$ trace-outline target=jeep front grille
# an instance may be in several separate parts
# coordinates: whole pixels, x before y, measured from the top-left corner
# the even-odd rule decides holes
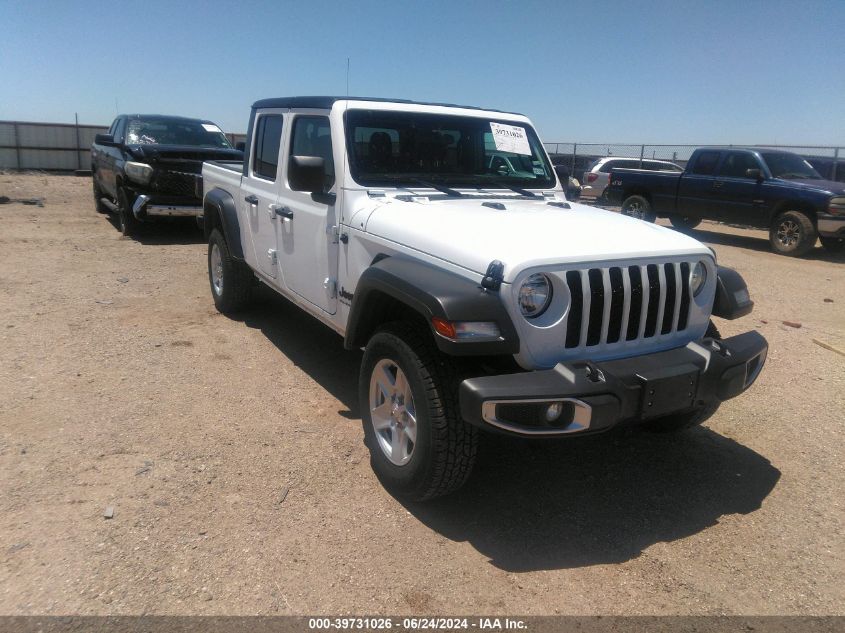
[[[689,288],[690,262],[676,262],[670,263],[594,268],[566,271],[565,280],[570,292],[571,302],[567,325],[565,345],[567,349],[619,343],[651,338],[685,330],[688,323],[691,302]]]

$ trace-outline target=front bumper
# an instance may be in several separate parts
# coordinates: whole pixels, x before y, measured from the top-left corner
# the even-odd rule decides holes
[[[170,203],[158,200],[146,194],[142,194],[137,196],[133,205],[133,213],[137,219],[142,221],[148,217],[202,217],[203,213],[203,207],[198,204],[192,204]]]
[[[520,436],[555,436],[603,431],[620,423],[633,423],[696,409],[737,396],[753,384],[765,362],[768,346],[764,337],[754,331],[721,340],[705,338],[672,350],[611,361],[561,363],[549,370],[472,378],[461,382],[459,393],[461,414],[466,421],[478,426]],[[560,417],[550,424],[544,416],[549,404],[559,403]]]
[[[845,216],[825,214],[819,214],[817,217],[817,227],[819,235],[823,237],[845,238]]]

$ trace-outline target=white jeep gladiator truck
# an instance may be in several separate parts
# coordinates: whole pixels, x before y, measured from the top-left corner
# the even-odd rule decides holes
[[[606,430],[618,424],[639,424],[654,430],[676,430],[702,423],[725,401],[745,391],[759,375],[767,354],[767,341],[756,331],[722,339],[710,316],[732,319],[749,313],[753,305],[740,275],[716,264],[713,251],[686,235],[636,219],[567,201],[548,157],[528,118],[519,114],[452,105],[369,98],[293,97],[261,100],[252,105],[244,162],[206,162],[202,169],[210,287],[216,307],[225,314],[245,307],[256,284],[264,283],[343,336],[348,349],[364,348],[358,385],[364,432],[373,468],[385,486],[398,495],[421,501],[456,490],[471,473],[480,430],[537,438],[584,435]]]

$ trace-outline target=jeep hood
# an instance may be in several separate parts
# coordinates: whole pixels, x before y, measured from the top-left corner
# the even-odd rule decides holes
[[[589,262],[693,254],[711,255],[711,251],[696,240],[673,230],[608,211],[572,202],[569,209],[552,206],[547,199],[507,198],[467,198],[458,199],[405,201],[391,198],[378,202],[370,200],[374,207],[355,214],[356,219],[368,216],[365,225],[366,232],[438,258],[483,275],[491,261],[500,259],[505,265],[505,281],[511,283],[520,271],[531,267],[572,262]],[[485,203],[503,205],[504,209],[489,208]]]

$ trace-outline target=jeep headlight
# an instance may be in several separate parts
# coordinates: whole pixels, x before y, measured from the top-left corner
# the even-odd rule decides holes
[[[831,214],[838,215],[845,215],[845,196],[832,197],[829,203],[828,209]]]
[[[523,315],[527,318],[535,318],[543,314],[550,304],[552,297],[552,286],[550,280],[545,274],[540,273],[536,273],[531,275],[524,281],[519,290],[518,299],[520,309]]]
[[[707,270],[704,262],[698,261],[693,267],[691,273],[689,283],[691,293],[693,297],[697,296],[704,286],[707,278]]]
[[[126,175],[133,181],[143,184],[147,184],[150,180],[154,171],[150,165],[142,163],[129,161],[125,163],[124,168]]]

